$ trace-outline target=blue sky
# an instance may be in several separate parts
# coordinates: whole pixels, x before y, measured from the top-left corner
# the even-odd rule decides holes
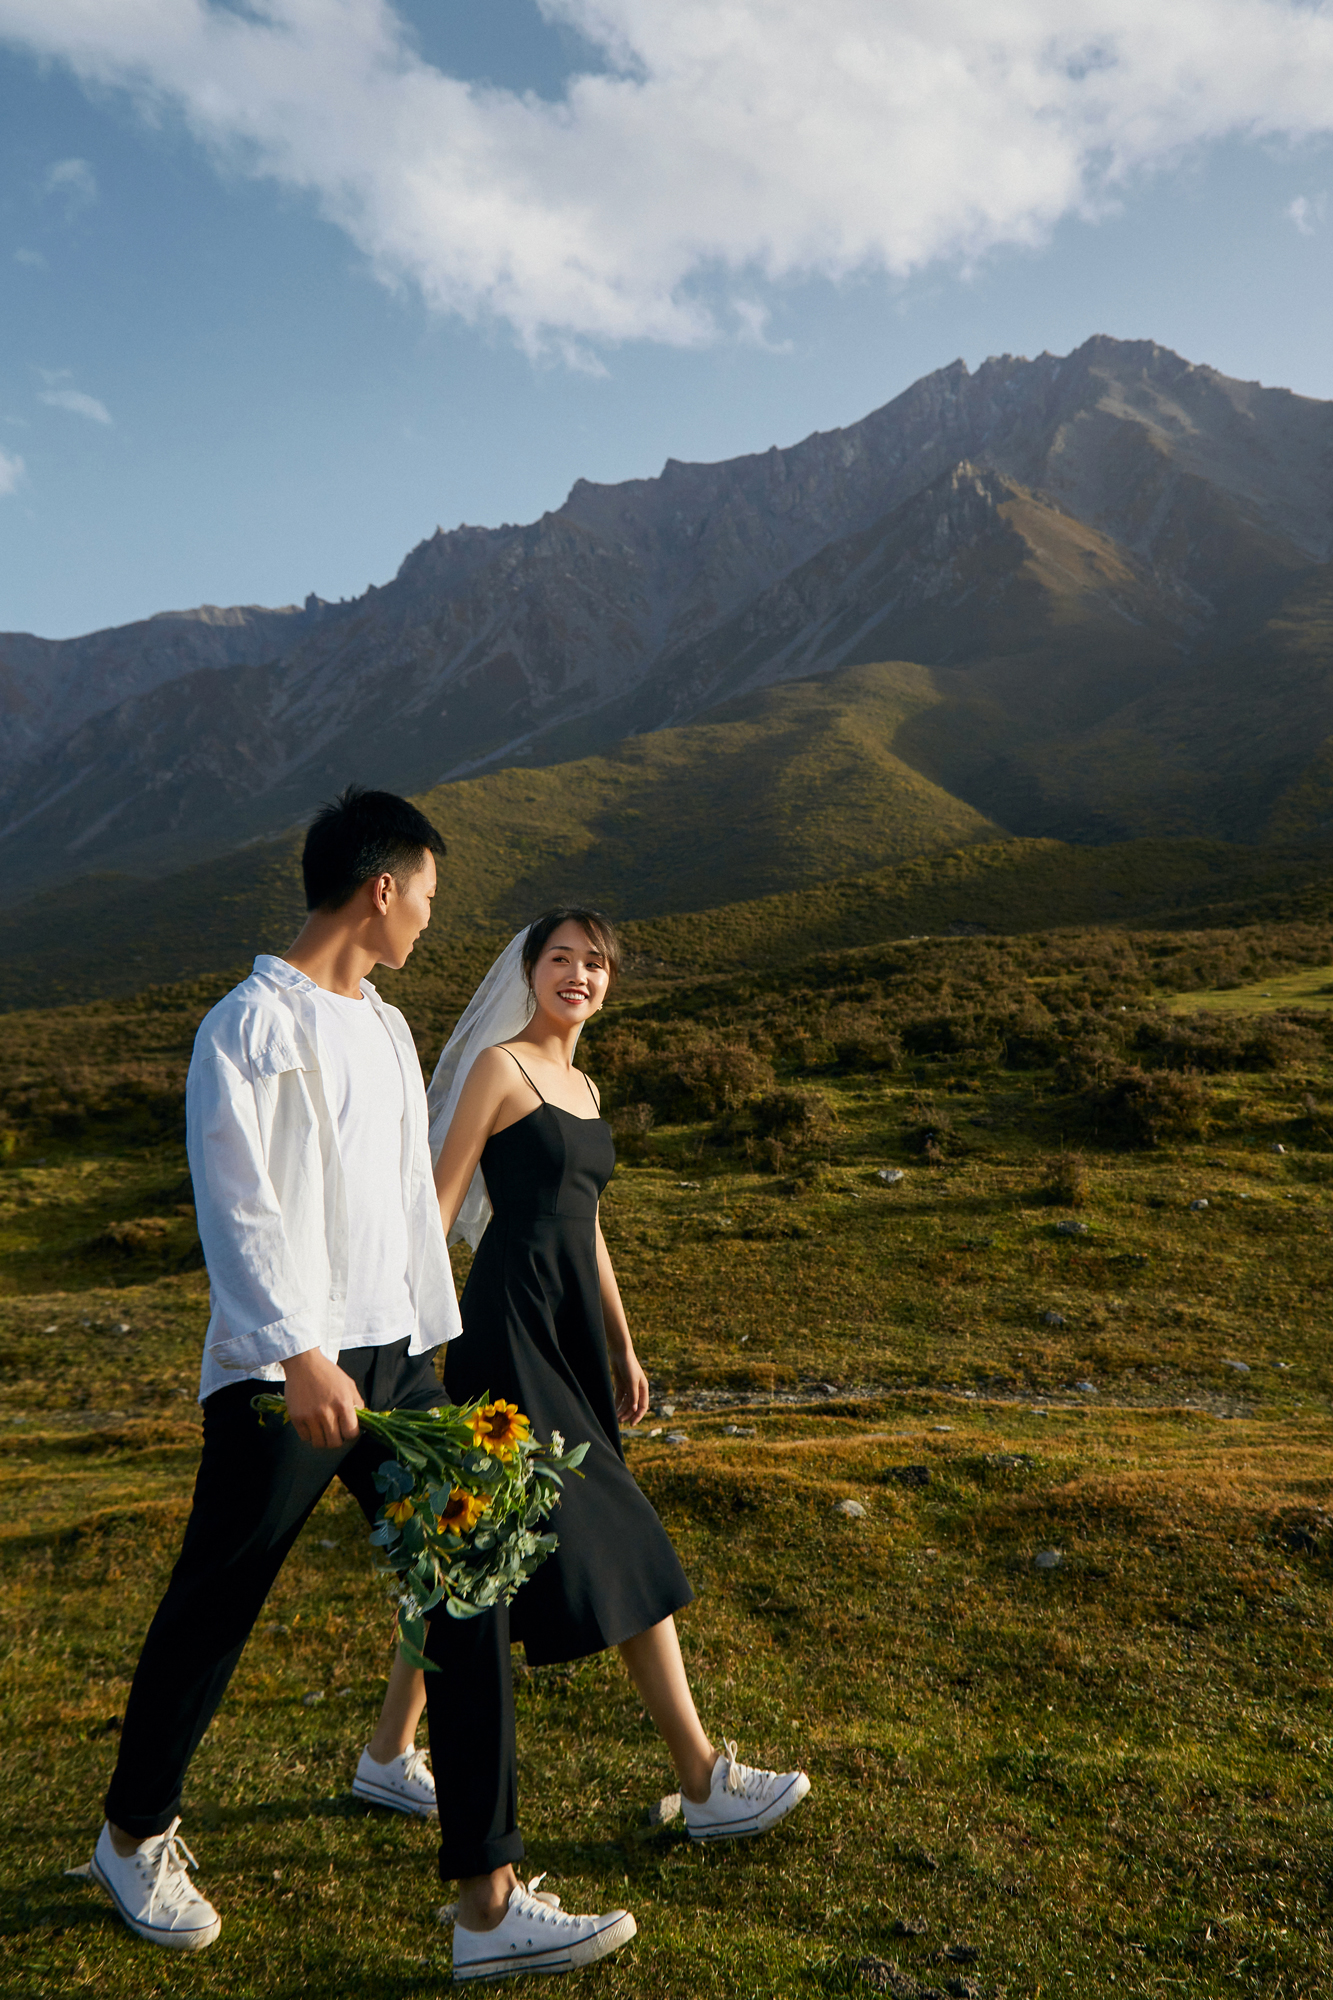
[[[911,128],[912,106],[958,89],[940,30],[867,180],[873,101],[841,118],[838,80],[808,80],[825,125],[802,132],[800,30],[840,10],[859,32],[866,0],[770,0],[778,52],[751,90],[746,48],[705,52],[722,107],[691,135],[665,86],[687,58],[642,24],[662,0],[537,1],[322,0],[326,11],[403,39],[388,68],[414,100],[364,95],[365,56],[320,46],[304,0],[280,0],[227,17],[248,35],[251,15],[308,14],[298,80],[316,114],[290,140],[291,98],[235,105],[249,71],[226,70],[228,129],[190,93],[216,55],[207,37],[185,47],[176,73],[129,44],[83,47],[61,1],[0,0],[0,488],[0,628],[63,636],[181,605],[349,596],[386,577],[435,524],[526,520],[559,503],[576,477],[610,480],[658,472],[665,457],[719,459],[855,420],[937,365],[1004,352],[1066,351],[1094,332],[1153,339],[1233,374],[1333,397],[1330,303],[1333,161],[1312,94],[1333,105],[1313,47],[1294,78],[1263,55],[1280,0],[1216,0],[1254,31],[1253,59],[1203,40],[1171,58],[1195,65],[1216,101],[1209,118],[1196,116],[1197,80],[1159,102],[1122,49],[1120,97],[1072,98],[1109,59],[1064,62],[1056,114],[1075,137],[1024,175],[1025,133],[1039,153],[1054,114],[1012,78],[987,76],[969,116],[986,143],[932,147],[940,116]],[[457,115],[462,136],[442,160],[410,134],[418,109],[428,135]],[[151,0],[197,35],[208,0]],[[455,98],[430,94],[445,76],[490,87]],[[672,0],[672,32],[687,33],[694,0]],[[1064,0],[1030,0],[1045,34]],[[565,114],[571,78],[597,81]]]

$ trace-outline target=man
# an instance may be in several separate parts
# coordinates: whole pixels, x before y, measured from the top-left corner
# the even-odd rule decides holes
[[[91,1871],[134,1932],[161,1945],[198,1950],[218,1937],[222,1920],[188,1878],[189,1853],[178,1836],[182,1781],[289,1548],[336,1473],[372,1519],[381,1499],[372,1482],[384,1449],[358,1434],[357,1408],[430,1407],[442,1399],[431,1353],[461,1329],[432,1174],[424,1083],[404,1016],[380,1000],[367,976],[377,964],[401,969],[429,920],[442,838],[414,806],[391,794],[350,787],[312,823],[302,857],[309,918],[285,957],[258,956],[252,974],[212,1009],[197,1034],[187,1084],[187,1144],[212,1301],[202,1367],[203,1454],[181,1553],[147,1636],[132,1688]],[[420,1709],[412,1677],[395,1669],[385,1713],[357,1772],[357,1793],[405,1811],[428,1812],[434,1785],[411,1741]],[[431,1737],[439,1742],[457,1694],[437,1672],[426,1690]],[[283,1384],[290,1423],[262,1427],[250,1403],[258,1389]]]

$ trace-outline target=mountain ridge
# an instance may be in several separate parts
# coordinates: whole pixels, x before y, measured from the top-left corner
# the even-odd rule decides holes
[[[1319,600],[1333,542],[1333,405],[1229,378],[1152,344],[1095,336],[1069,356],[1003,357],[936,370],[854,425],[712,465],[669,460],[655,479],[575,484],[561,507],[528,524],[438,531],[408,552],[395,578],[349,603],[154,622],[63,643],[0,635],[0,703],[35,710],[43,659],[49,676],[42,729],[12,732],[9,763],[0,762],[0,850],[9,883],[66,880],[92,865],[154,874],[289,828],[349,775],[411,793],[497,767],[567,763],[643,733],[681,726],[762,687],[877,660],[912,660],[935,676],[929,716],[905,719],[895,754],[974,812],[1016,834],[1116,840],[1170,829],[1264,838],[1270,825],[1309,822],[1330,721],[1320,639],[1297,676],[1281,629],[1293,603]],[[1220,673],[1241,744],[1257,712],[1253,683],[1274,672],[1300,705],[1288,734],[1305,742],[1312,774],[1287,749],[1238,783],[1236,812],[1188,763],[1185,709],[1210,710],[1209,674],[1250,647],[1254,657]]]

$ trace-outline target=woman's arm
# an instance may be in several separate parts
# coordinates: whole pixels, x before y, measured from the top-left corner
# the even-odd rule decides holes
[[[599,1219],[596,1228],[597,1257],[600,1292],[611,1367],[617,1395],[616,1408],[619,1419],[633,1426],[638,1424],[647,1412],[650,1400],[648,1380],[636,1356],[617,1282]]]
[[[467,1078],[434,1169],[434,1179],[446,1236],[456,1220],[489,1136],[530,1106],[517,1102],[532,1095],[511,1058],[499,1047],[480,1052]]]

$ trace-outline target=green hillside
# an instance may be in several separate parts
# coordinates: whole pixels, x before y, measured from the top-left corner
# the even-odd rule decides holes
[[[926,669],[882,664],[786,685],[729,704],[698,724],[630,739],[604,754],[534,770],[512,769],[436,788],[418,800],[450,843],[436,914],[474,930],[503,929],[553,901],[582,897],[635,917],[700,908],[821,882],[996,836],[1000,829],[902,763],[891,748],[899,727],[935,699]],[[88,877],[0,915],[0,1007],[48,1005],[199,976],[287,942],[301,917],[298,834],[159,878]]]
[[[1009,933],[1104,924],[1218,924],[1319,914],[1327,900],[1329,848],[1318,840],[1259,847],[1196,839],[1149,839],[1082,847],[1047,839],[1012,839],[899,761],[892,744],[936,700],[928,670],[900,663],[855,668],[749,695],[691,726],[627,740],[606,753],[536,770],[512,769],[436,788],[419,801],[449,841],[435,919],[401,984],[414,994],[454,984],[460,934],[467,963],[534,911],[561,899],[593,900],[621,917],[638,958],[693,972],[790,963],[811,953],[957,927]],[[298,832],[155,880],[93,875],[0,914],[0,1010],[131,994],[245,964],[257,949],[282,949],[302,920]]]

